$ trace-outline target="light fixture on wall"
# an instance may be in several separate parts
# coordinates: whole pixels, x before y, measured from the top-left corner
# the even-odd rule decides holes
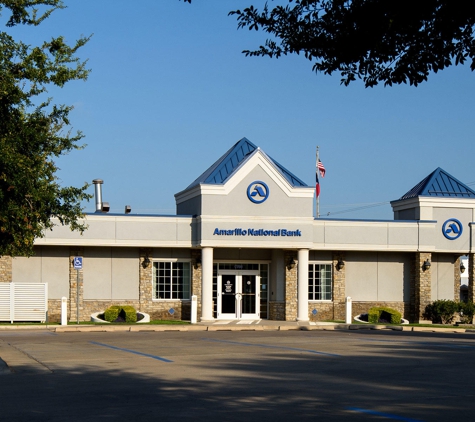
[[[199,269],[200,268],[202,263],[201,258],[202,257],[197,257],[195,260],[194,267],[195,269]]]
[[[423,271],[425,271],[429,269],[430,269],[431,265],[431,261],[430,263],[429,259],[425,259],[427,260],[423,263],[422,267]]]
[[[292,256],[289,260],[287,267],[290,270],[294,269],[296,265],[296,263],[293,257]]]
[[[339,271],[343,268],[345,264],[343,260],[340,257],[336,265],[337,270]]]
[[[150,260],[148,254],[147,254],[144,259],[142,263],[143,268],[148,268],[150,264],[151,261]]]
[[[466,268],[465,267],[462,261],[461,260],[460,267],[460,272],[463,273],[464,273]]]

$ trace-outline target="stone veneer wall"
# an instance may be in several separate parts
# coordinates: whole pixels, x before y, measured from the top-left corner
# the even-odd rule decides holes
[[[191,291],[191,295],[197,295],[197,314],[198,320],[201,315],[201,299],[202,295],[201,291],[202,287],[202,275],[201,254],[201,250],[192,250],[191,254],[192,260],[192,270]],[[191,304],[190,306],[190,313],[191,311]]]
[[[9,256],[0,256],[0,282],[12,282],[12,258]]]
[[[337,304],[330,302],[309,302],[309,318],[311,322],[331,320],[345,320],[345,309],[341,310],[341,306],[337,306]],[[355,316],[361,314],[368,313],[369,309],[373,307],[388,307],[401,312],[402,317],[408,319],[410,311],[410,304],[402,302],[382,302],[377,301],[373,302],[352,302],[352,321]],[[319,312],[315,315],[311,312],[315,309]]]
[[[346,264],[340,269],[337,268],[337,265],[340,259],[345,263],[346,257],[344,252],[334,252],[332,256],[332,289],[333,311],[333,315],[332,319],[340,320],[345,318],[346,306],[345,302],[346,284]]]
[[[468,283],[468,300],[471,302],[475,302],[475,285],[474,281],[475,273],[475,255],[474,253],[470,253],[469,255],[468,253],[468,272],[469,276]]]
[[[270,301],[269,304],[269,320],[284,321],[285,319],[285,309],[286,309],[284,301]]]
[[[48,302],[48,322],[61,322],[61,299],[49,299]]]
[[[454,300],[456,301],[460,301],[460,295],[461,279],[461,275],[460,268],[461,258],[457,255],[454,265]]]
[[[411,310],[409,318],[411,322],[419,322],[425,321],[423,315],[425,308],[431,301],[431,269],[424,271],[422,267],[427,258],[431,262],[431,253],[421,253],[415,253],[414,257],[411,260],[411,274],[410,278],[411,284]]]
[[[83,307],[83,270],[78,270],[74,269],[74,256],[84,256],[84,249],[81,247],[71,247],[69,255],[69,282],[70,286],[69,290],[68,307],[68,321],[73,322],[78,322],[78,307],[79,309],[79,321],[85,320],[89,320],[90,318],[85,319],[85,311]],[[53,313],[49,313],[49,317],[53,320],[55,317]]]
[[[390,301],[386,302],[382,301],[376,302],[353,302],[352,307],[352,318],[360,314],[368,313],[369,309],[373,307],[386,307],[394,309],[400,312],[403,318],[408,319],[410,312],[410,304],[403,302],[394,302]]]
[[[285,271],[285,321],[296,321],[297,315],[297,265],[298,267],[297,252],[295,251],[286,251],[284,255]],[[289,269],[288,264],[293,258],[296,264],[293,268]]]
[[[190,301],[177,301],[155,302],[141,310],[141,302],[137,300],[86,300],[80,303],[80,312],[79,321],[89,321],[92,313],[103,311],[113,305],[128,305],[133,306],[136,310],[148,313],[152,319],[167,319],[190,320]],[[61,318],[61,299],[48,300],[48,322],[60,322]],[[73,313],[72,318],[69,319],[70,322],[77,322],[76,313]],[[170,313],[170,309],[173,309],[173,314]],[[75,309],[75,302],[72,307]]]

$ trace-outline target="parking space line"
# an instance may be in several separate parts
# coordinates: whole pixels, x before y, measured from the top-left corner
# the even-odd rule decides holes
[[[226,343],[235,345],[244,346],[249,346],[267,348],[272,348],[277,349],[286,350],[316,354],[334,357],[341,357],[341,355],[323,352],[315,351],[317,350],[295,348],[283,346],[268,345],[264,344],[245,343],[233,341],[212,339],[206,338],[202,338],[202,340],[206,341],[222,343]]]
[[[422,420],[418,419],[414,419],[397,415],[381,412],[368,409],[365,409],[353,407],[348,407],[347,410],[348,410],[360,413],[368,414],[389,419],[402,421],[407,422],[423,422]]]
[[[165,362],[170,363],[174,361],[165,358],[154,355],[144,353],[129,349],[122,348],[110,345],[97,342],[93,341],[89,343],[96,345],[113,349],[130,353],[142,356],[147,357]]]
[[[475,348],[475,345],[467,344],[455,344],[437,343],[433,342],[413,341],[401,340],[396,338],[390,339],[374,339],[366,338],[362,337],[361,339],[371,342],[382,342],[399,343],[412,345],[423,346],[427,346],[449,348],[465,348],[471,349]],[[460,341],[464,341],[464,339],[459,339]]]

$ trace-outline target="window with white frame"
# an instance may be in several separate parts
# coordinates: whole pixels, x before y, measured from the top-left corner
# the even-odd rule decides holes
[[[309,272],[308,276],[309,288],[309,300],[313,301],[332,300],[332,268],[331,264],[309,263]]]
[[[190,299],[191,269],[191,262],[171,261],[159,261],[154,263],[153,296],[154,299]]]

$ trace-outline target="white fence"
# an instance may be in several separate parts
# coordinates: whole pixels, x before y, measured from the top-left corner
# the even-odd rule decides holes
[[[0,283],[0,321],[9,321],[12,323],[15,321],[36,321],[45,322],[47,317],[48,305],[48,290],[47,283]]]

